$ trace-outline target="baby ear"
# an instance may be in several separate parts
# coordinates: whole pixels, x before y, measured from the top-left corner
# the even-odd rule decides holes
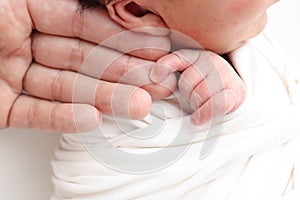
[[[135,0],[113,0],[106,5],[109,14],[112,19],[124,27],[130,30],[134,29],[134,31],[145,32],[149,34],[162,36],[163,35],[167,35],[169,32],[168,28],[160,16],[152,12],[145,7],[138,5]]]

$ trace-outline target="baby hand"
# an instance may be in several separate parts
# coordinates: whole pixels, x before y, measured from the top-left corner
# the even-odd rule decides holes
[[[155,82],[161,82],[171,73],[177,71],[181,71],[182,73],[179,79],[178,85],[180,93],[190,102],[191,106],[194,111],[191,116],[191,121],[196,125],[201,125],[211,120],[234,111],[242,104],[246,96],[246,86],[234,69],[224,58],[210,51],[200,50],[192,50],[184,49],[165,56],[158,60],[156,65],[151,72],[151,79]]]

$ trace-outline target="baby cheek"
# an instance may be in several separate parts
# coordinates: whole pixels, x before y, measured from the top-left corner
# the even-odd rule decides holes
[[[274,1],[272,0],[232,0],[232,1],[229,7],[228,14],[231,13],[232,15],[232,17],[234,17],[246,20],[251,20],[252,18],[256,18],[264,13],[270,5],[269,1]]]
[[[245,12],[245,10],[248,10],[249,6],[250,8],[253,3],[253,0],[232,0],[230,6],[229,4],[229,8],[230,12],[236,15],[240,14],[241,13]]]

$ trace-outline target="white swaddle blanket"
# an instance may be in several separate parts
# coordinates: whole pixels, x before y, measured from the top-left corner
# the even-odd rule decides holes
[[[220,137],[213,149],[205,158],[199,159],[200,152],[208,140],[213,141],[217,137],[206,137],[210,132],[206,130],[207,126],[195,127],[190,124],[188,115],[184,112],[182,117],[179,106],[171,98],[155,102],[165,110],[155,109],[150,113],[154,120],[152,126],[164,124],[159,135],[148,139],[142,139],[129,136],[135,134],[137,129],[143,129],[143,121],[130,126],[131,130],[124,135],[114,121],[109,118],[104,119],[98,130],[85,134],[80,138],[76,135],[62,135],[60,146],[55,153],[55,157],[52,163],[54,174],[53,180],[55,188],[55,193],[51,199],[110,200],[147,199],[165,199],[169,200],[182,199],[186,200],[203,199],[207,200],[240,199],[262,200],[277,199],[300,199],[300,107],[297,103],[300,90],[288,67],[274,45],[265,34],[261,34],[237,50],[230,54],[230,59],[245,82],[247,89],[247,97],[245,103],[235,112],[225,117],[225,122],[212,124],[209,130],[216,130]],[[171,148],[178,152],[184,147],[188,147],[182,156],[168,166],[149,173],[133,174],[116,171],[98,162],[92,154],[98,151],[103,154],[105,150],[100,144],[104,142],[105,138],[99,134],[99,130],[119,149],[132,153],[141,154]],[[130,160],[120,161],[115,158],[120,170],[140,169],[139,166],[130,166]],[[178,127],[185,135],[193,135],[192,140],[180,139],[173,145],[169,145],[178,135]],[[140,165],[147,168],[149,163],[140,163]],[[95,150],[90,152],[86,151],[84,147]],[[120,120],[119,126],[128,122]],[[82,143],[81,139],[85,140],[85,147]],[[131,165],[137,165],[133,161]],[[190,141],[191,145],[186,143]]]

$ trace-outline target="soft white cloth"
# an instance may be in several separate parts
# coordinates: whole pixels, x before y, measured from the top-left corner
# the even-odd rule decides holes
[[[155,129],[156,125],[161,128],[160,134],[154,137],[143,139],[129,136],[147,132],[147,120],[131,124],[125,120],[119,120],[117,124],[111,118],[105,118],[98,130],[80,135],[62,135],[60,146],[55,153],[55,157],[52,163],[54,174],[53,180],[55,188],[55,193],[51,199],[71,199],[90,200],[94,199],[117,200],[137,199],[141,200],[160,199],[169,200],[182,199],[186,200],[201,199],[209,200],[236,199],[266,200],[273,199],[300,199],[300,109],[298,97],[300,93],[293,74],[289,73],[289,67],[275,45],[266,34],[261,34],[237,50],[230,54],[230,59],[245,82],[247,87],[247,98],[245,102],[236,112],[225,116],[225,122],[220,119],[209,126],[196,127],[190,124],[188,115],[189,111],[188,106],[184,105],[180,109],[177,102],[172,98],[156,102],[165,112],[155,106],[150,117],[153,121],[150,127]],[[120,150],[138,154],[146,154],[164,149],[173,149],[177,153],[186,150],[180,158],[170,165],[150,173],[138,174],[133,174],[116,171],[100,163],[99,156],[106,152],[108,156],[113,156],[109,147],[103,148],[106,144],[106,138]],[[111,161],[118,170],[136,170],[140,172],[148,167],[153,170],[146,161],[139,166],[130,166],[130,161],[115,156]],[[216,140],[217,142],[206,157],[199,159],[203,145],[212,145]],[[183,134],[172,146],[168,146],[178,134],[180,128]],[[121,129],[126,129],[127,134],[123,134]],[[164,161],[158,161],[152,165],[159,163]],[[86,146],[90,152],[85,151]],[[132,165],[137,164],[132,160]],[[136,130],[146,130],[141,132]],[[103,133],[105,137],[98,133]]]

